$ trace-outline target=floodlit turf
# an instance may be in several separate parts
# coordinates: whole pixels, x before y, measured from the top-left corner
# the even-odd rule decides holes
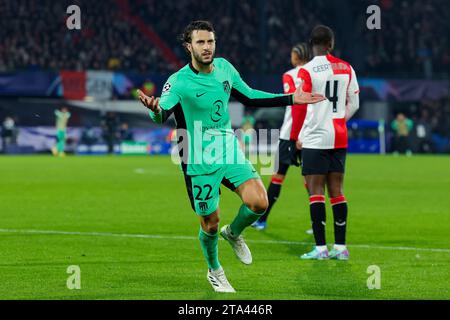
[[[245,266],[236,259],[228,243],[219,240],[220,260],[232,285],[237,289],[237,294],[215,294],[206,279],[206,267],[197,238],[199,221],[191,210],[181,173],[168,157],[77,157],[55,158],[44,156],[20,157],[0,157],[0,299],[437,299],[450,299],[450,157],[407,157],[350,155],[347,162],[346,193],[349,203],[348,239],[351,257],[350,261],[300,261],[298,256],[311,248],[312,237],[304,233],[310,221],[307,199],[298,169],[291,168],[279,199],[269,219],[269,227],[264,233],[248,228],[245,235],[253,255],[253,265]],[[221,203],[221,224],[230,223],[241,203],[237,196],[223,188]],[[67,267],[77,264],[81,270],[81,290],[70,290],[66,288]],[[369,290],[367,286],[367,267],[377,265],[381,271],[381,289]],[[333,241],[331,210],[327,204],[328,222],[327,239],[330,245]],[[270,177],[264,176],[265,185]]]

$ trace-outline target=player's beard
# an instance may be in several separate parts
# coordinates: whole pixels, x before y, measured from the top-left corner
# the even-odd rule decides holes
[[[211,56],[210,60],[205,60],[202,56],[202,54],[198,54],[197,52],[193,51],[193,57],[196,61],[199,64],[204,66],[208,66],[213,62],[215,53],[214,51],[211,52]]]

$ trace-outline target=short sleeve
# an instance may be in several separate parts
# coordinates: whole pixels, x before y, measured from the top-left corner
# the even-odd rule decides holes
[[[290,74],[285,73],[282,78],[283,84],[283,89],[285,94],[294,93],[296,90],[295,84],[294,80]]]
[[[302,89],[304,92],[308,92],[311,93],[312,91],[312,81],[310,73],[306,69],[302,68],[299,70],[298,77],[301,79],[302,83]]]
[[[163,87],[161,95],[159,104],[161,108],[165,110],[169,110],[176,106],[177,104],[181,102],[180,85],[180,83],[177,78],[177,74],[174,74],[167,80]]]
[[[360,91],[357,79],[356,74],[352,66],[351,68],[351,76],[350,83],[348,89],[348,93],[351,95],[359,94]]]

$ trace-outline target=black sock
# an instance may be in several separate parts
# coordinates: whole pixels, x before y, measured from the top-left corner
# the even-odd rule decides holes
[[[340,197],[341,201],[338,203],[332,205],[334,220],[334,228],[335,240],[335,244],[341,245],[345,245],[346,239],[346,231],[347,221],[348,207],[344,197]]]
[[[277,200],[280,194],[282,185],[280,184],[275,183],[271,182],[269,186],[267,191],[269,204],[267,209],[265,213],[257,220],[260,222],[265,222],[267,219],[273,205]]]
[[[326,245],[325,234],[326,211],[325,208],[325,197],[322,195],[315,195],[310,197],[310,212],[312,224],[312,228],[313,230],[316,243],[317,246],[322,246]]]

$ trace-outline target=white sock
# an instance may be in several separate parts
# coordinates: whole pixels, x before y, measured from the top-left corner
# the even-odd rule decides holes
[[[341,251],[345,250],[346,249],[346,245],[339,245],[335,244],[334,247],[334,249]]]
[[[316,249],[320,252],[326,251],[327,250],[327,246],[325,245],[323,246],[316,246]]]

